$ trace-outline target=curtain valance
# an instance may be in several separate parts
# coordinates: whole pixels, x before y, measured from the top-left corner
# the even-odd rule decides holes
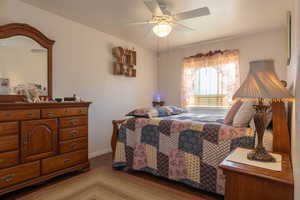
[[[210,52],[206,54],[199,54],[192,56],[184,58],[183,66],[186,68],[187,67],[192,67],[190,68],[197,67],[202,67],[215,66],[219,66],[229,63],[235,62],[239,60],[239,50],[226,50],[222,51],[218,50],[220,51]]]

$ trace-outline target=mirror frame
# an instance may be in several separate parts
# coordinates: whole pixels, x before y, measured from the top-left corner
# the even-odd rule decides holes
[[[13,24],[8,24],[0,26],[0,39],[3,39],[15,36],[24,36],[28,37],[32,39],[38,43],[43,47],[47,49],[48,53],[47,64],[48,64],[47,68],[48,75],[47,73],[48,81],[47,85],[48,87],[48,97],[52,99],[52,51],[55,41],[50,39],[47,37],[45,35],[35,28],[27,24],[15,23],[11,23]],[[13,102],[24,101],[24,96],[22,95],[0,95],[0,102]]]

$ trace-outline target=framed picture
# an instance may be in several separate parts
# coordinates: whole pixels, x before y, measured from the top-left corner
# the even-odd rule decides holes
[[[7,78],[0,78],[0,94],[3,95],[8,95],[10,92],[10,86],[9,79]]]
[[[290,65],[291,61],[291,57],[292,45],[292,20],[291,11],[288,11],[287,14],[287,38],[288,46],[286,47],[288,47],[287,51],[288,49],[287,56],[288,54],[287,61],[287,65]]]

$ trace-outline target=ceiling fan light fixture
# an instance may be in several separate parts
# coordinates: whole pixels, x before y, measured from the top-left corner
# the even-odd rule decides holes
[[[171,32],[172,30],[172,26],[169,24],[157,24],[152,28],[154,29],[152,29],[156,36],[157,35],[159,37],[164,37],[168,36]]]

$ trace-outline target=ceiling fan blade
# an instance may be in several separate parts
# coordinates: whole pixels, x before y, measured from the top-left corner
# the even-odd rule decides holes
[[[171,12],[170,12],[166,3],[164,0],[157,0],[158,3],[161,10],[164,15],[171,15]]]
[[[150,22],[148,21],[144,21],[146,22],[136,22],[125,24],[129,26],[142,25],[150,24]]]
[[[178,26],[185,31],[196,31],[196,29],[194,29],[179,23],[176,23],[174,24]]]
[[[186,20],[187,19],[194,18],[202,16],[209,15],[210,13],[209,9],[208,7],[205,7],[201,8],[185,12],[179,13],[172,16],[174,17],[176,21]]]
[[[159,2],[158,4],[157,0],[144,0],[144,3],[147,7],[152,13],[154,15],[163,15],[163,12],[161,8]]]

